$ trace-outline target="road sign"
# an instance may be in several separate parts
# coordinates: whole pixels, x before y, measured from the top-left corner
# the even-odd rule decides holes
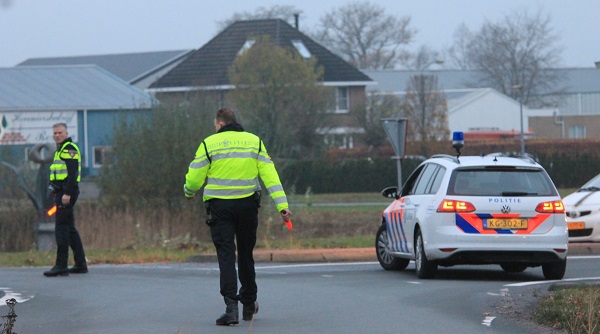
[[[384,129],[398,157],[401,158],[405,155],[406,131],[407,127],[407,119],[403,118],[383,118],[381,120],[383,124]]]

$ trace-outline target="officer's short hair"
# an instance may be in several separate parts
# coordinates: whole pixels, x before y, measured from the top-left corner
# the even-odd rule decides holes
[[[227,125],[228,124],[238,123],[237,122],[236,117],[234,111],[228,108],[222,108],[217,111],[217,112],[215,117],[217,121],[220,121]]]
[[[62,123],[57,123],[52,126],[52,128],[63,127],[64,127],[65,130],[68,130],[67,125],[66,123],[60,122]]]

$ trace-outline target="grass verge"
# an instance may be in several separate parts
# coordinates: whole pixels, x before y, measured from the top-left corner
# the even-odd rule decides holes
[[[534,319],[539,323],[554,328],[566,331],[568,333],[581,333],[596,334],[600,333],[600,285],[590,285],[564,288],[553,291],[541,301],[539,306],[534,313]]]

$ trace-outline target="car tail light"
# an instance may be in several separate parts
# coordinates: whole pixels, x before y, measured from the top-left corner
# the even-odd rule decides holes
[[[538,212],[543,213],[565,213],[565,209],[563,204],[562,201],[552,201],[550,202],[543,202],[537,205],[536,209],[534,209]]]
[[[469,202],[464,201],[448,200],[443,200],[439,207],[438,206],[437,212],[471,212],[475,211],[475,208],[473,204]]]

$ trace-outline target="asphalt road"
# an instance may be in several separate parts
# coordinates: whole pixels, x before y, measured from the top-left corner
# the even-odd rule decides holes
[[[510,333],[540,333],[540,329],[517,319],[523,319],[534,291],[543,291],[556,282],[544,281],[541,268],[531,268],[520,274],[507,274],[497,266],[460,266],[441,269],[435,280],[418,280],[412,263],[402,272],[384,271],[377,262],[364,262],[320,263],[261,263],[257,265],[260,311],[253,323],[243,321],[235,327],[223,328],[214,325],[214,321],[225,309],[218,291],[219,268],[215,262],[197,263],[134,265],[93,265],[89,274],[52,278],[42,277],[43,268],[0,268],[0,301],[10,296],[19,299],[14,311],[18,316],[14,331],[20,334],[37,333],[313,333]],[[562,283],[600,281],[600,256],[570,256],[566,276]],[[0,315],[6,315],[7,306],[0,306]]]

